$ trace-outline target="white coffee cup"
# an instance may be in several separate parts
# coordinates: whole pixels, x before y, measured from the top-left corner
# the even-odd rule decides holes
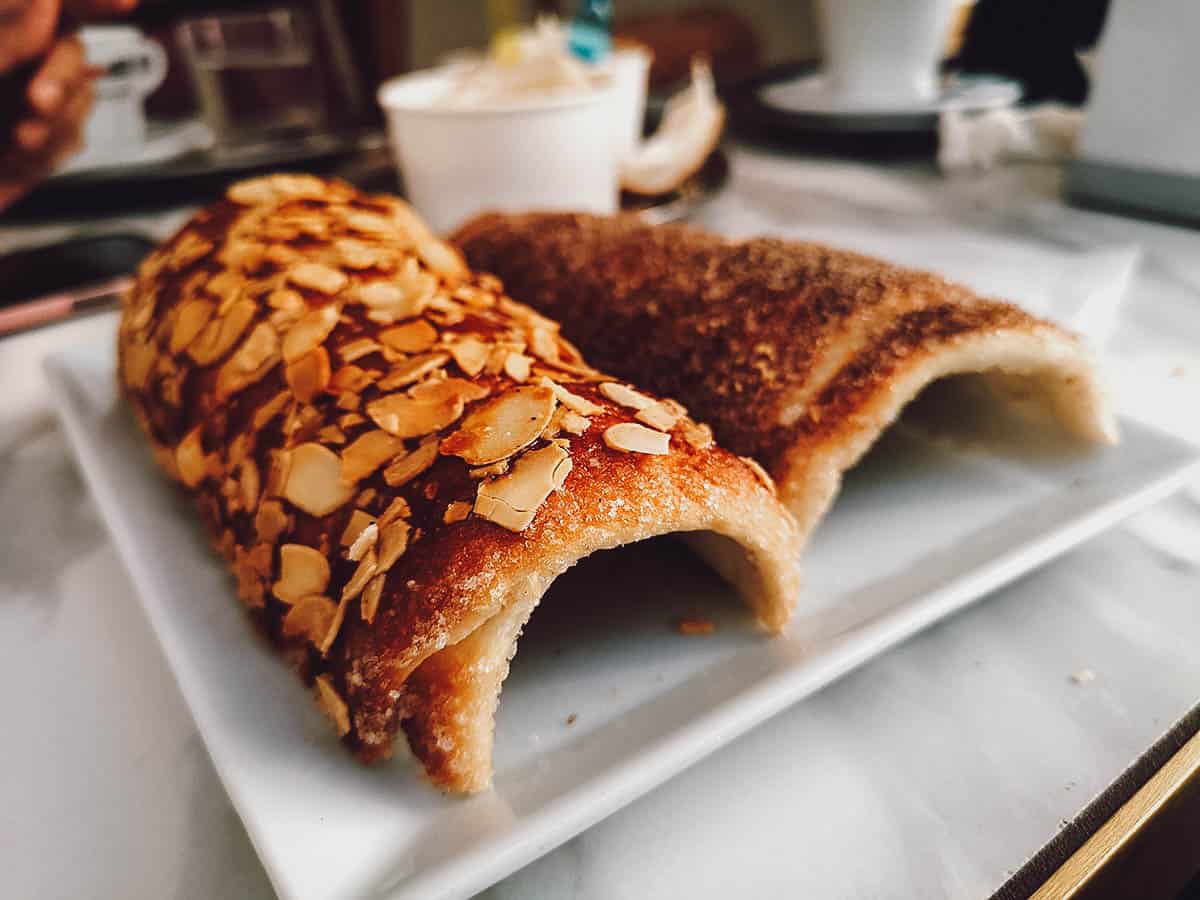
[[[405,74],[382,84],[377,97],[385,112],[390,143],[410,201],[435,230],[446,233],[480,211],[569,210],[609,213],[616,211],[618,196],[618,145],[613,136],[615,100],[612,82],[598,83],[593,89],[543,97],[528,97],[471,107],[445,103],[452,84],[451,66]]]
[[[938,94],[938,68],[951,15],[959,0],[818,0],[818,17],[824,56],[824,72],[830,96],[849,109],[890,109],[932,101]]]
[[[83,150],[70,160],[70,168],[77,169],[135,161],[145,145],[147,124],[143,104],[146,97],[162,83],[167,71],[167,57],[162,47],[135,27],[127,25],[86,26],[79,33],[88,64],[105,70],[95,85],[95,101],[84,128]]]

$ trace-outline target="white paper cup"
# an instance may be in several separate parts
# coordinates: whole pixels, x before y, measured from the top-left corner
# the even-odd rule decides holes
[[[525,99],[481,108],[460,108],[441,104],[450,86],[450,68],[441,68],[413,73],[389,80],[380,87],[377,97],[386,115],[390,143],[410,201],[436,231],[448,232],[481,211],[568,210],[608,213],[616,211],[618,196],[618,147],[613,138],[613,86],[609,85],[567,96]]]

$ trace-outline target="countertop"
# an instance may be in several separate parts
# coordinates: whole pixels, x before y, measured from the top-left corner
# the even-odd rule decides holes
[[[1200,698],[1200,502],[1178,495],[1129,526],[1105,534],[904,644],[797,705],[489,890],[490,898],[812,897],[986,897]],[[0,503],[8,525],[0,544],[0,665],[7,738],[0,752],[0,892],[11,897],[271,897],[271,887],[218,779],[58,429],[40,367],[45,354],[78,342],[112,340],[113,316],[109,313],[0,340]],[[700,216],[706,224],[734,233],[767,232],[822,238],[929,267],[1066,317],[1078,296],[1116,292],[1117,312],[1103,327],[1122,405],[1157,424],[1195,436],[1200,359],[1200,233],[1069,209],[1057,201],[1058,169],[1032,165],[948,180],[923,166],[878,166],[789,158],[741,148],[734,152],[732,186]],[[0,251],[50,235],[0,222]],[[158,234],[179,219],[172,214],[130,221]]]

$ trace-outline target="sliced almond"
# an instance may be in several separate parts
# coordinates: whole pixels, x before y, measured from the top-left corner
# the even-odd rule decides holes
[[[343,737],[350,732],[349,710],[345,702],[337,692],[328,674],[316,677],[316,685],[318,704],[334,724],[339,737]]]
[[[209,279],[205,286],[205,290],[219,300],[218,314],[223,314],[242,296],[246,281],[242,273],[229,269],[224,269]]]
[[[243,299],[234,303],[224,316],[212,319],[196,338],[187,345],[187,354],[199,365],[208,365],[215,362],[226,354],[234,345],[252,321],[257,311],[257,303],[250,299]]]
[[[277,333],[268,322],[260,322],[251,332],[235,353],[220,368],[215,385],[216,395],[219,400],[224,400],[252,384],[256,383],[279,363],[279,343]]]
[[[329,424],[319,429],[316,436],[319,442],[328,445],[342,445],[346,443],[347,437],[341,428],[335,424]]]
[[[465,320],[466,313],[463,305],[444,294],[434,293],[428,300],[426,315],[430,320],[443,327],[447,327],[459,324]]]
[[[530,378],[532,359],[521,353],[509,352],[505,358],[504,371],[513,381],[524,382]]]
[[[369,354],[377,352],[382,349],[382,344],[370,338],[361,337],[343,344],[338,348],[338,352],[344,362],[351,363]]]
[[[311,515],[319,517],[327,515],[342,506],[353,496],[354,488],[341,480],[341,458],[330,449],[319,444],[310,442],[302,444],[291,450],[291,464],[283,490],[283,496],[293,504]]]
[[[264,252],[264,258],[278,266],[289,266],[303,260],[303,253],[283,243],[271,243]]]
[[[280,536],[290,528],[291,521],[280,502],[276,500],[265,500],[259,505],[255,518],[255,529],[259,540],[268,544],[274,544]]]
[[[208,323],[217,308],[212,302],[200,299],[191,299],[183,302],[180,306],[171,335],[169,345],[170,353],[177,354],[183,351],[201,332]]]
[[[468,335],[450,344],[448,348],[456,363],[463,372],[472,377],[480,373],[487,362],[491,346],[473,335]]]
[[[553,363],[559,361],[559,352],[557,343],[552,329],[545,327],[533,327],[528,334],[529,346],[534,355],[545,361]]]
[[[686,441],[693,447],[700,450],[708,449],[715,443],[712,431],[708,425],[695,422],[689,419],[684,419],[680,432]]]
[[[381,597],[387,574],[377,574],[371,578],[363,590],[360,601],[360,617],[369,624],[373,623]]]
[[[282,345],[283,359],[290,364],[323,344],[337,324],[339,315],[338,307],[333,304],[327,304],[310,311],[297,320],[284,336]]]
[[[599,385],[599,390],[601,394],[618,405],[640,411],[655,404],[655,400],[625,385],[615,382],[604,382]]]
[[[664,432],[669,432],[678,424],[680,416],[664,404],[659,402],[639,410],[634,418]]]
[[[603,412],[603,407],[573,393],[551,379],[543,375],[538,379],[538,384],[549,388],[554,392],[557,399],[560,403],[582,416],[592,416]]]
[[[469,515],[472,507],[471,503],[463,501],[452,501],[446,508],[443,514],[443,522],[447,524],[452,524],[466,519]]]
[[[392,222],[383,216],[370,212],[354,209],[344,209],[341,214],[343,220],[349,229],[368,235],[387,235],[395,231]]]
[[[214,249],[214,244],[208,240],[191,231],[185,231],[179,235],[167,249],[169,256],[169,267],[177,271],[198,261]]]
[[[175,449],[175,465],[181,481],[189,488],[196,488],[206,476],[209,468],[208,459],[203,450],[202,443],[202,435],[203,425],[198,425],[189,432],[177,445]]]
[[[327,588],[331,574],[329,564],[324,554],[313,548],[302,544],[288,543],[280,546],[280,574],[278,579],[272,586],[272,591],[276,597],[286,604],[296,603],[303,596],[323,593]]]
[[[386,462],[404,451],[404,442],[402,438],[394,436],[382,430],[372,430],[361,435],[341,452],[341,480],[347,484],[354,484],[371,474]]]
[[[308,311],[308,306],[300,292],[286,288],[279,288],[270,292],[267,298],[267,304],[274,310],[288,313],[298,318]]]
[[[670,435],[646,427],[636,423],[622,423],[608,427],[603,434],[603,440],[608,447],[619,451],[656,455],[666,455],[669,451]]]
[[[407,519],[411,517],[412,513],[411,509],[407,501],[402,497],[396,497],[391,502],[388,507],[380,517],[378,521],[381,529],[385,528],[394,521],[398,519]]]
[[[356,503],[360,506],[366,507],[370,505],[374,500],[378,493],[376,489],[372,487],[368,487],[361,491],[356,498]]]
[[[340,544],[343,548],[352,546],[364,529],[368,526],[376,523],[376,518],[363,510],[355,509],[352,513],[340,537]]]
[[[476,514],[512,531],[521,532],[531,524],[538,509],[551,493],[562,486],[573,465],[569,453],[557,444],[550,444],[542,448],[526,453],[515,462],[510,473],[494,480],[480,483],[473,510]]]
[[[471,381],[455,377],[434,379],[430,378],[410,388],[408,392],[409,396],[422,399],[438,399],[459,398],[465,403],[473,402],[487,397],[490,393],[490,389],[485,385],[477,384]]]
[[[493,464],[469,469],[468,473],[471,478],[476,479],[490,478],[505,474],[508,470],[510,465],[510,459],[503,459]]]
[[[123,380],[128,387],[134,389],[145,389],[150,376],[159,354],[157,346],[151,341],[144,341],[133,339],[123,343],[120,355],[120,363]]]
[[[464,404],[461,398],[415,398],[405,394],[395,393],[382,396],[366,404],[367,415],[382,429],[392,435],[402,438],[420,437],[439,431],[456,421],[463,414]]]
[[[379,568],[379,563],[376,550],[369,548],[361,559],[354,573],[343,589],[340,602],[345,603],[355,598],[362,591],[366,584]]]
[[[302,262],[292,267],[287,274],[288,280],[294,285],[328,295],[333,295],[340,291],[348,283],[349,279],[342,271],[319,263],[309,262]]]
[[[253,513],[256,509],[261,487],[259,468],[251,457],[243,461],[240,468],[239,490],[243,508],[246,512]]]
[[[429,349],[438,339],[438,331],[428,322],[423,319],[416,319],[404,324],[385,329],[379,332],[379,340],[386,346],[403,353],[419,353]]]
[[[338,396],[336,404],[339,409],[346,410],[356,410],[360,406],[361,400],[360,395],[352,391],[343,391]]]
[[[264,489],[264,496],[282,496],[291,469],[292,457],[291,451],[284,449],[270,451],[272,462]]]
[[[411,452],[394,460],[383,472],[384,481],[391,487],[400,487],[417,477],[432,466],[439,454],[438,440],[431,439],[424,442]]]
[[[298,400],[304,403],[310,403],[326,389],[331,379],[329,355],[324,347],[318,347],[285,366],[285,378]]]
[[[347,391],[355,393],[360,393],[377,380],[379,376],[377,372],[361,368],[355,365],[345,365],[338,369],[330,378],[329,389],[340,394]]]
[[[319,644],[326,636],[337,612],[337,605],[329,598],[323,595],[315,594],[297,598],[282,620],[282,632],[287,637],[302,637],[312,644]]]
[[[378,563],[377,572],[386,573],[405,552],[410,539],[411,527],[405,519],[395,519],[382,528],[379,535],[378,546]]]
[[[236,203],[249,206],[275,203],[287,198],[314,197],[321,197],[324,189],[324,183],[314,176],[281,174],[276,174],[249,179],[235,183],[227,189],[226,196]]]
[[[386,391],[404,387],[420,380],[432,372],[446,364],[450,358],[448,354],[441,352],[435,352],[415,357],[393,367],[391,371],[378,381],[379,388]]]
[[[511,456],[524,448],[537,439],[552,417],[556,403],[554,392],[548,388],[540,386],[529,386],[515,389],[485,402],[470,413],[455,432],[442,441],[441,450],[445,454],[458,456],[472,466],[486,465]]]
[[[387,267],[391,261],[391,257],[379,247],[356,240],[343,238],[336,241],[334,247],[340,264],[347,268],[358,270],[380,267]]]
[[[566,431],[574,435],[582,435],[590,426],[591,420],[579,414],[572,410],[562,407],[556,414],[556,419],[561,430]]]
[[[273,418],[284,410],[293,399],[290,391],[281,391],[255,411],[252,424],[255,431],[261,431]]]
[[[469,275],[469,271],[461,255],[448,244],[435,238],[428,238],[418,242],[417,251],[423,262],[432,270],[442,277],[452,281],[465,278]]]
[[[372,522],[361,531],[350,546],[346,555],[349,560],[357,562],[362,560],[368,551],[374,548],[379,532],[378,525]]]
[[[342,429],[350,429],[367,421],[365,417],[356,412],[348,412],[338,418],[337,423]]]

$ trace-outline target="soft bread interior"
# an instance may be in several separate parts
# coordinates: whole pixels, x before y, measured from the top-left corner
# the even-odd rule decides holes
[[[570,547],[565,547],[528,577],[512,582],[503,610],[463,640],[434,654],[410,675],[405,685],[407,714],[402,724],[414,752],[440,787],[474,793],[487,787],[491,780],[495,718],[501,690],[523,629],[555,578],[590,554],[659,536],[683,532],[688,544],[710,563],[721,576],[730,581],[764,627],[776,632],[784,623],[795,600],[796,578],[793,567],[781,565],[778,555],[765,552],[751,516],[749,521],[735,523],[715,513],[707,523],[679,522],[679,528],[649,522],[635,536],[599,526],[591,529]]]
[[[1037,420],[1039,426],[1061,429],[1084,442],[1110,444],[1118,440],[1115,420],[1088,358],[1073,339],[1052,329],[1032,330],[977,332],[922,351],[870,396],[841,426],[835,435],[825,439],[816,447],[798,444],[786,461],[786,474],[779,481],[781,496],[799,521],[805,540],[830,507],[840,487],[843,473],[856,464],[920,394],[929,393],[928,400],[918,404],[924,417],[934,416],[942,428],[953,432],[956,418],[970,416],[973,404],[954,409],[954,393],[938,391],[944,380],[965,377],[991,389],[1010,409]]]

